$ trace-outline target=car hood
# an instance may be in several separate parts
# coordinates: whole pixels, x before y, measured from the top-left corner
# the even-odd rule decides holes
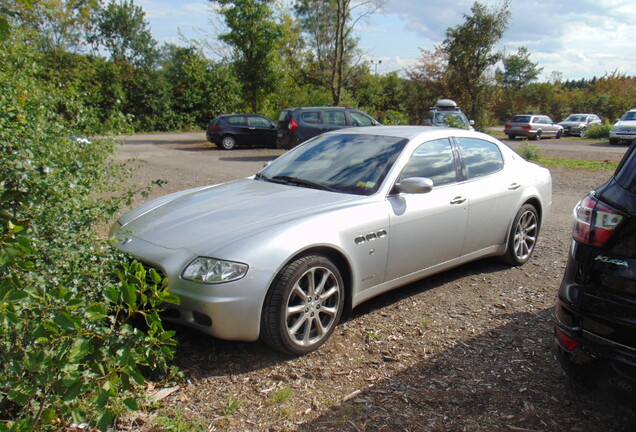
[[[612,128],[631,128],[636,131],[636,120],[620,120],[614,124]]]
[[[193,189],[152,201],[124,216],[120,220],[122,232],[127,233],[151,243],[170,249],[186,248],[191,250],[200,251],[203,246],[208,247],[212,244],[222,245],[253,232],[260,232],[281,223],[338,207],[343,203],[364,198],[355,195],[343,194],[248,179],[244,179],[210,187]]]

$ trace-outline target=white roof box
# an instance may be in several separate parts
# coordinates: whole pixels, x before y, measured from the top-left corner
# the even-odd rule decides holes
[[[435,107],[439,109],[445,110],[449,110],[458,109],[458,105],[457,104],[454,100],[448,99],[439,99],[436,103]]]

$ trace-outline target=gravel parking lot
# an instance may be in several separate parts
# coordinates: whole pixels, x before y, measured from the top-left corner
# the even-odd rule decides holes
[[[583,195],[609,178],[612,172],[553,169],[553,210],[544,225],[534,257],[524,267],[510,268],[492,260],[483,260],[438,275],[378,297],[360,306],[319,351],[300,358],[287,358],[260,344],[220,341],[185,328],[178,328],[179,340],[176,362],[186,373],[188,381],[163,393],[164,407],[211,431],[539,431],[632,431],[636,426],[635,413],[616,400],[614,392],[602,387],[589,389],[573,385],[561,370],[551,354],[553,305],[569,248],[572,208]],[[282,152],[269,149],[242,149],[225,152],[205,143],[203,134],[164,134],[123,137],[118,159],[125,160],[136,154],[138,168],[130,181],[141,185],[158,178],[166,178],[170,183],[153,191],[151,197],[182,189],[247,176]],[[571,157],[618,161],[627,147],[563,139],[534,142],[547,157]],[[120,430],[151,430],[152,413],[128,418],[120,426]],[[505,141],[514,147],[520,141]]]

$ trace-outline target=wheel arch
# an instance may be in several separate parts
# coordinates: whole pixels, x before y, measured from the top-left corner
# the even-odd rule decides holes
[[[343,253],[335,248],[327,246],[315,246],[303,250],[290,257],[290,258],[281,268],[279,272],[284,270],[289,264],[302,257],[310,255],[321,255],[326,257],[331,260],[340,272],[344,285],[345,298],[344,301],[343,318],[346,318],[350,313],[352,309],[352,297],[353,273],[350,261],[347,258]]]

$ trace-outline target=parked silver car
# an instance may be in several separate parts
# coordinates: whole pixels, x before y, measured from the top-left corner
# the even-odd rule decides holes
[[[564,135],[574,135],[584,137],[587,133],[588,128],[593,125],[599,125],[603,123],[601,119],[597,114],[579,113],[570,115],[558,124],[562,126]]]
[[[632,108],[612,126],[609,136],[609,142],[612,146],[623,141],[630,143],[636,140],[636,108]]]
[[[561,125],[554,123],[552,119],[546,115],[520,114],[512,117],[505,125],[504,132],[510,139],[514,139],[518,136],[530,138],[535,140],[539,140],[544,137],[554,137],[558,139],[563,135],[563,128]]]
[[[322,134],[284,154],[250,178],[178,192],[147,203],[120,218],[112,229],[112,244],[167,276],[170,291],[180,297],[180,305],[170,305],[167,317],[223,339],[254,341],[260,338],[275,349],[292,354],[305,354],[318,348],[328,339],[344,312],[377,295],[419,279],[485,256],[500,256],[511,265],[525,264],[534,250],[541,223],[551,207],[551,178],[548,170],[531,163],[494,138],[484,134],[459,129],[406,126],[380,126],[337,130]]]

